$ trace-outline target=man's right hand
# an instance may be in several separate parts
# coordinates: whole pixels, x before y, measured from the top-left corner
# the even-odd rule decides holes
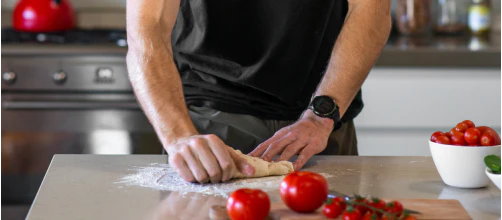
[[[204,183],[210,181],[213,183],[229,181],[232,178],[235,172],[239,171],[244,174],[249,176],[254,174],[254,168],[246,162],[247,161],[235,153],[233,149],[225,144],[220,138],[212,134],[207,135],[196,135],[180,139],[175,142],[170,144],[166,147],[169,157],[169,164],[174,167],[179,175],[186,181]]]

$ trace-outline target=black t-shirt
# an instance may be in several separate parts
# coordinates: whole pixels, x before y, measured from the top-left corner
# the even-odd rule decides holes
[[[264,119],[287,120],[296,120],[308,106],[310,100],[326,69],[334,44],[343,24],[348,8],[346,0],[184,0],[181,4],[172,36],[174,58],[181,77],[187,105],[204,106],[227,112],[252,115]],[[363,108],[360,91],[343,118],[347,120],[354,118]]]

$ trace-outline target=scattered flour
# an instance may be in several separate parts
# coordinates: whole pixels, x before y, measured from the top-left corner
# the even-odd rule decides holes
[[[197,193],[227,197],[232,192],[240,188],[255,188],[267,191],[277,190],[284,176],[274,176],[257,178],[235,179],[228,182],[213,184],[209,183],[205,184],[191,183],[185,181],[167,164],[160,164],[154,163],[147,167],[136,167],[130,170],[135,172],[126,176],[125,176],[119,181],[117,183],[129,186],[137,186],[151,188],[155,190],[170,191],[175,191],[181,194],[193,193]],[[320,173],[326,178],[332,177],[331,175],[324,173]]]

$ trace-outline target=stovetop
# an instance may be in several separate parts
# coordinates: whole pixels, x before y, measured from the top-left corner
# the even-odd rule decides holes
[[[17,31],[11,28],[6,28],[1,30],[1,44],[8,44],[31,43],[49,45],[90,45],[113,44],[119,47],[127,47],[126,31],[122,29],[76,29],[64,32],[46,33],[33,33]]]

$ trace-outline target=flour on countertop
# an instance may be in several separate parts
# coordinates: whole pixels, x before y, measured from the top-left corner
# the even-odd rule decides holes
[[[160,164],[154,163],[147,167],[136,167],[130,170],[135,172],[126,176],[116,183],[132,186],[137,186],[151,188],[155,190],[170,191],[175,191],[182,194],[191,193],[198,193],[212,195],[217,195],[226,197],[232,192],[240,188],[255,188],[267,191],[277,190],[284,176],[274,176],[257,178],[235,179],[228,182],[214,184],[208,183],[206,184],[190,183],[183,180],[169,164]],[[324,173],[320,173],[326,178],[332,177],[331,175]]]

